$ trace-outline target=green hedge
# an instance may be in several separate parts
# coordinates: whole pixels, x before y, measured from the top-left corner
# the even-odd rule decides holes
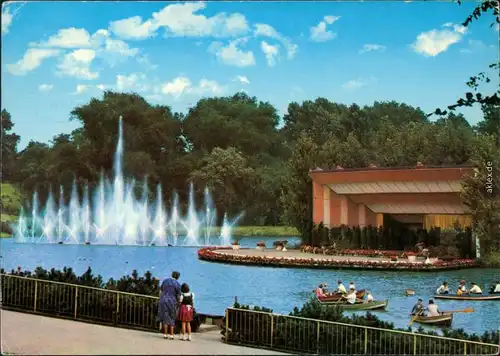
[[[314,225],[311,234],[311,246],[336,246],[342,249],[363,249],[386,250],[412,250],[418,242],[422,242],[429,247],[449,247],[453,246],[459,252],[457,257],[466,258],[475,258],[475,249],[472,243],[472,231],[470,228],[462,229],[458,228],[453,231],[443,231],[439,228],[431,228],[430,230],[422,229],[415,231],[401,227],[397,225],[389,227],[375,227],[371,226],[363,227],[353,227],[343,226],[328,228],[322,224]],[[441,252],[439,256],[443,256]]]
[[[273,325],[272,330],[270,314],[244,312],[250,306],[236,304],[232,307],[238,310],[230,310],[227,323],[229,330],[227,337],[230,343],[251,344],[255,346],[267,347],[298,352],[325,354],[384,354],[388,355],[411,354],[438,354],[442,355],[465,354],[491,354],[494,347],[470,344],[465,351],[463,343],[451,342],[436,338],[426,338],[416,344],[417,350],[414,349],[414,334],[398,334],[387,331],[360,328],[336,324],[318,324],[314,319],[375,328],[411,332],[411,328],[405,329],[395,329],[393,324],[381,320],[370,312],[363,316],[357,315],[349,317],[343,315],[342,310],[335,307],[327,307],[318,303],[314,298],[300,309],[296,308],[289,315],[297,318],[291,318],[274,314],[272,319]],[[463,329],[451,330],[446,329],[442,331],[444,337],[463,340],[480,342],[499,345],[499,331],[487,332],[480,336],[475,334],[468,334]],[[437,336],[436,332],[425,331],[420,327],[417,334]],[[272,310],[265,308],[256,308],[252,310],[272,313]],[[222,335],[226,338],[225,326],[226,320],[224,320]]]
[[[150,330],[158,330],[158,324],[156,319],[158,308],[159,280],[154,278],[149,271],[141,278],[135,269],[130,276],[125,276],[117,280],[111,279],[105,283],[100,275],[94,276],[90,267],[82,276],[77,276],[71,268],[64,267],[62,271],[53,269],[48,271],[38,267],[34,272],[18,270],[12,270],[9,274],[20,277],[29,277],[29,279],[2,276],[2,304],[4,308],[80,320],[126,327]],[[196,314],[192,324],[192,331],[196,332],[200,324],[200,317]],[[35,283],[34,278],[37,282],[36,291],[36,311],[35,308]],[[115,293],[113,291],[127,292],[131,294]],[[76,286],[81,286],[76,294]],[[176,332],[181,329],[178,323]],[[0,273],[5,274],[5,270],[1,269]],[[51,283],[60,282],[68,284]],[[151,296],[156,298],[147,298]]]

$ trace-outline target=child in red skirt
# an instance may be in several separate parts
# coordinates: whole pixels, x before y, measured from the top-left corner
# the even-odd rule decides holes
[[[191,341],[191,321],[193,320],[194,304],[194,293],[191,293],[188,285],[185,282],[181,287],[180,307],[179,314],[179,319],[182,323],[180,339],[183,340]],[[185,335],[187,330],[187,336]]]

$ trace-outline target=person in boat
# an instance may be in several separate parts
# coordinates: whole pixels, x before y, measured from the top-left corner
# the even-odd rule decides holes
[[[482,294],[482,290],[481,289],[476,283],[472,282],[471,285],[471,289],[469,291],[470,294]]]
[[[323,287],[322,290],[323,288],[323,292],[326,296],[328,293],[328,284],[326,283],[322,283]]]
[[[415,316],[419,316],[424,314],[424,310],[423,301],[420,297],[417,302],[413,307],[411,311],[410,315]]]
[[[466,287],[466,281],[464,280],[463,279],[460,283],[456,293],[457,295],[468,294],[469,292]]]
[[[427,308],[427,316],[429,317],[442,315],[442,314],[439,310],[439,308],[437,304],[436,305],[432,299],[430,300],[429,300]]]
[[[352,287],[356,292],[356,288],[355,285],[353,281],[351,281],[349,285],[349,291]]]
[[[324,292],[324,291],[323,287],[324,288],[323,284],[320,284],[316,290],[315,293],[317,298],[325,297],[327,295]]]
[[[370,290],[367,290],[366,293],[366,298],[365,303],[369,303],[374,301],[374,299],[373,295],[372,295]]]
[[[341,280],[338,280],[338,286],[336,292],[338,294],[346,294],[347,292],[347,291]]]
[[[500,294],[500,281],[497,281],[497,282],[491,285],[489,293],[490,292],[492,294]]]
[[[347,303],[351,304],[355,304],[357,300],[356,293],[356,291],[355,290],[351,288],[346,296],[343,296],[343,297],[347,302]]]
[[[436,290],[436,294],[438,295],[443,294],[449,294],[449,289],[448,284],[445,280],[442,285]]]

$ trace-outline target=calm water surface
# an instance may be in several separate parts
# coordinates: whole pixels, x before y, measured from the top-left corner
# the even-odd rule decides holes
[[[484,289],[493,279],[500,279],[500,269],[473,269],[432,273],[377,271],[293,269],[229,265],[200,261],[197,257],[197,249],[184,247],[172,248],[161,247],[29,244],[16,243],[13,239],[0,239],[0,266],[7,270],[14,269],[19,265],[24,270],[33,270],[38,266],[48,269],[53,268],[60,269],[65,266],[70,266],[80,275],[90,266],[94,272],[102,275],[105,279],[122,277],[131,273],[136,268],[141,275],[148,270],[157,278],[168,277],[173,270],[180,270],[182,282],[188,282],[197,297],[197,308],[200,312],[222,315],[226,307],[232,305],[235,295],[241,303],[268,307],[279,313],[288,313],[296,306],[300,307],[310,297],[312,289],[319,283],[327,281],[332,288],[340,278],[346,284],[353,280],[359,288],[370,288],[376,299],[389,299],[389,305],[386,312],[376,313],[383,319],[394,323],[399,327],[406,327],[409,321],[408,313],[418,297],[422,297],[426,302],[443,280],[447,280],[453,287],[461,279],[477,283]],[[463,328],[470,332],[480,332],[499,329],[500,325],[499,315],[500,301],[481,302],[461,301],[437,301],[442,310],[452,310],[473,307],[476,312],[469,314],[459,313],[454,315],[453,328]],[[254,247],[256,242],[264,239],[260,238],[245,238],[240,241],[242,246]],[[407,287],[417,291],[417,296],[406,297],[402,294]],[[280,238],[266,238],[269,243]]]

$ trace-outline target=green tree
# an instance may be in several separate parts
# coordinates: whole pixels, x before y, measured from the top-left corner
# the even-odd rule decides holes
[[[269,103],[260,102],[254,97],[250,97],[242,92],[230,97],[203,98],[188,113],[182,123],[183,131],[192,143],[194,151],[211,152],[216,146],[225,149],[232,146],[250,158],[266,152],[273,154],[278,147],[278,136],[276,128],[279,122],[279,117],[275,108]]]
[[[309,176],[309,170],[317,168],[318,163],[320,163],[319,154],[320,148],[311,137],[304,134],[299,137],[292,153],[292,156],[288,163],[288,174],[283,186],[282,194],[280,198],[283,210],[283,216],[285,223],[296,227],[302,234],[305,242],[309,242],[312,225],[312,193],[311,180]]]
[[[473,217],[474,223],[474,232],[480,240],[482,250],[487,253],[500,250],[500,157],[496,139],[493,135],[483,135],[475,137],[474,144],[474,150],[471,162],[475,168],[475,172],[464,181],[462,197],[464,202],[469,208]]]
[[[249,166],[248,159],[234,147],[225,148],[215,147],[211,152],[202,159],[199,167],[190,174],[190,179],[196,186],[200,190],[206,186],[210,189],[217,207],[224,210],[218,213],[228,212],[230,214],[235,215],[253,205],[254,201],[252,197],[254,189],[255,172],[253,168]]]
[[[18,161],[20,169],[19,176],[24,197],[25,196],[31,196],[36,189],[41,190],[42,195],[46,195],[46,192],[49,185],[49,180],[47,176],[47,164],[50,153],[50,147],[46,144],[33,141],[30,141],[27,147],[19,153]]]
[[[10,113],[6,110],[4,108],[1,112],[1,125],[2,129],[1,138],[1,146],[2,168],[2,180],[5,181],[15,180],[17,173],[16,157],[17,153],[17,146],[20,140],[20,136],[12,132],[11,132],[15,124],[12,122]]]

